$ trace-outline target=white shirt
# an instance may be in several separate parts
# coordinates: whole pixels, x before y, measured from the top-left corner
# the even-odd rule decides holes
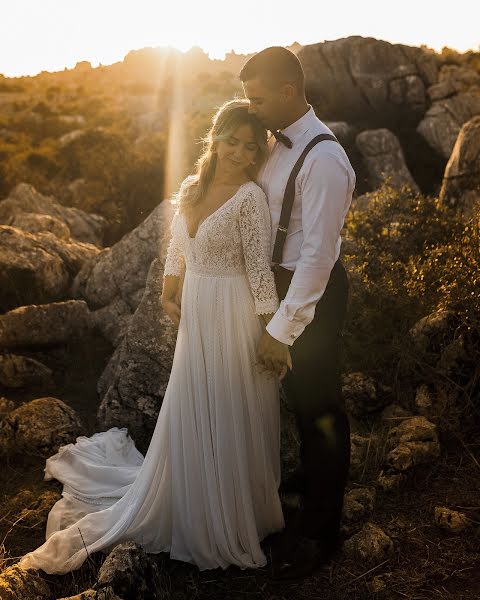
[[[350,206],[356,182],[356,175],[342,146],[335,141],[325,140],[314,146],[307,155],[296,179],[295,197],[283,252],[282,266],[295,271],[288,292],[265,329],[278,340],[291,346],[313,319],[316,305],[324,292],[333,266],[340,254],[341,238],[340,234],[346,214]],[[299,119],[281,131],[292,140],[292,148],[288,148],[273,137],[269,140],[270,154],[259,174],[258,182],[266,193],[272,220],[272,252],[277,231],[286,183],[295,163],[310,140],[319,134],[332,132],[315,114],[310,104],[308,112]]]

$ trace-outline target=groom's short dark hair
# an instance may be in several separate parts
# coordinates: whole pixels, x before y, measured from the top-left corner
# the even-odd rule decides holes
[[[273,46],[265,49],[257,53],[247,60],[240,72],[239,77],[242,82],[258,77],[268,85],[278,86],[286,83],[290,83],[294,84],[299,94],[305,92],[305,75],[301,64],[297,56],[291,51],[281,46]]]

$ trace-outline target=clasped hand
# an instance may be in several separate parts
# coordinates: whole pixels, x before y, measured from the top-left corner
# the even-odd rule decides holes
[[[181,314],[181,308],[179,304],[172,300],[166,299],[162,299],[161,304],[163,309],[167,315],[172,321],[177,328],[179,327],[180,318]]]
[[[268,370],[277,373],[280,381],[285,377],[288,368],[292,369],[292,361],[288,345],[281,342],[272,337],[267,331],[264,331],[257,348],[257,364],[260,368],[264,368]]]

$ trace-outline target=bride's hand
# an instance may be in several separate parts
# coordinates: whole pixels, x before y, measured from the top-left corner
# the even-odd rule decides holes
[[[279,374],[279,379],[280,381],[284,378],[287,373],[287,368],[290,368],[291,371],[293,366],[291,355],[289,349],[287,349],[287,359],[286,363],[283,367]]]
[[[167,315],[171,320],[178,329],[181,313],[181,309],[179,305],[175,302],[171,300],[162,300],[161,304],[163,309]]]

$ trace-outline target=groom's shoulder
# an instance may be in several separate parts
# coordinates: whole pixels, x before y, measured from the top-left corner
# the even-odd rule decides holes
[[[338,141],[326,139],[320,142],[315,145],[306,156],[304,165],[307,167],[313,163],[319,163],[327,166],[330,163],[336,163],[342,166],[351,176],[355,174],[348,156],[343,146]],[[320,134],[328,134],[336,136],[330,128],[323,122],[318,117],[312,127],[308,129],[308,134],[303,143],[307,143]]]

